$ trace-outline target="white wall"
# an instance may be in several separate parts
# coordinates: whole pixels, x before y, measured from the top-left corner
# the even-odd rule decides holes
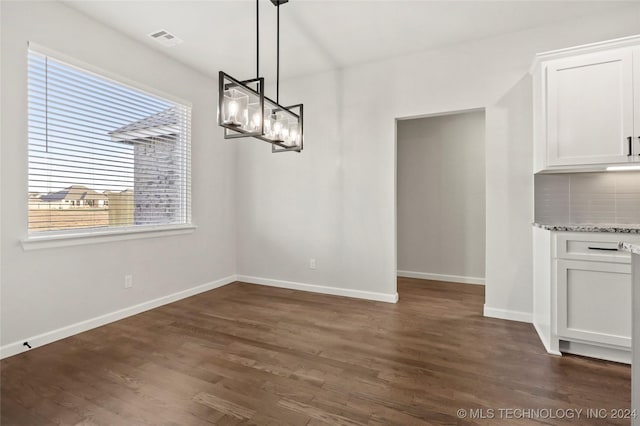
[[[520,134],[525,127],[509,131],[504,127],[519,126],[517,117],[494,120],[489,109],[524,77],[535,52],[634,34],[640,27],[640,5],[620,11],[404,57],[283,82],[281,99],[291,103],[305,102],[306,148],[302,154],[271,154],[269,146],[253,140],[223,141],[215,120],[216,82],[203,76],[56,2],[4,2],[0,2],[2,75],[0,171],[1,234],[1,345],[5,345],[47,332],[239,273],[248,276],[327,286],[336,290],[358,290],[360,295],[392,300],[396,292],[395,185],[395,118],[487,107],[487,158],[504,158],[505,143],[518,161],[498,166],[499,183],[489,185],[492,176],[487,169],[487,214],[486,305],[495,312],[531,314],[531,252],[518,249],[530,244],[530,230],[532,189],[524,178],[531,169],[514,167],[527,163],[529,139],[491,141],[493,134]],[[193,103],[193,219],[199,229],[188,235],[24,252],[19,242],[27,232],[26,46],[29,40]],[[126,273],[134,274],[135,288],[125,291],[121,286]],[[529,240],[504,248],[499,245],[523,236],[526,228]],[[524,89],[519,100],[514,98],[500,108],[515,107],[527,100]],[[309,257],[318,259],[317,270],[308,269]],[[515,265],[508,274],[500,273],[499,265]]]
[[[533,306],[533,247],[531,225],[533,221],[533,176],[532,172],[533,140],[532,78],[526,75],[500,99],[486,110],[486,204],[487,208],[486,237],[486,281],[484,314],[489,316],[530,322]]]
[[[336,72],[302,78],[281,84],[281,98],[287,103],[305,102],[305,150],[301,155],[281,154],[273,157],[268,148],[252,141],[240,142],[238,162],[238,273],[247,275],[392,294],[396,292],[395,189],[395,118],[415,116],[492,106],[526,76],[535,53],[634,34],[640,29],[640,4],[580,19],[390,60],[352,67]],[[496,176],[487,174],[486,306],[496,314],[521,319],[531,318],[531,233],[533,184],[523,176],[531,176],[530,138],[491,141],[495,133],[522,134],[509,126],[524,126],[522,130],[530,131],[527,117],[507,116],[507,124],[499,120],[494,124],[487,109],[487,158],[500,158],[514,163],[500,164]],[[318,270],[309,270],[307,259],[312,256],[318,258]],[[529,89],[521,89],[522,101],[529,101]],[[509,273],[500,273],[499,265],[512,265]],[[521,239],[506,250],[501,243]],[[505,154],[505,142],[511,151]],[[495,184],[494,177],[503,179]]]
[[[634,366],[640,365],[640,316],[637,307],[640,306],[640,292],[636,290],[640,287],[640,254],[632,254],[632,307],[632,366],[631,391],[632,396],[631,401],[631,408],[634,410],[640,410],[640,369]],[[636,417],[631,422],[632,426],[636,426],[640,425],[640,419]]]
[[[291,104],[308,99],[313,101],[305,103],[305,135],[322,135],[320,139],[306,136],[304,152],[273,154],[268,144],[251,139],[238,139],[236,211],[237,217],[238,274],[242,280],[251,277],[285,280],[293,282],[379,292],[379,287],[358,280],[352,284],[345,278],[347,268],[362,270],[367,267],[356,263],[362,258],[346,259],[341,254],[347,252],[345,238],[344,171],[346,166],[341,162],[343,141],[341,137],[342,107],[340,89],[341,77],[338,72],[307,77],[295,91],[292,85],[281,84],[281,99]],[[308,269],[310,257],[317,260],[317,270]]]
[[[222,140],[220,130],[215,123],[217,82],[183,66],[80,14],[58,2],[3,2],[1,6],[1,70],[2,76],[1,123],[1,282],[1,341],[3,346],[63,327],[230,276],[235,273],[234,171],[235,150],[232,144]],[[192,234],[23,252],[20,241],[27,233],[27,44],[29,40],[79,60],[193,103],[192,154],[193,221],[198,227]],[[131,273],[134,278],[134,289],[123,290],[124,275]]]
[[[416,119],[400,120],[397,124],[397,206],[398,274],[402,276],[463,282],[483,283],[485,272],[485,118],[484,110]]]

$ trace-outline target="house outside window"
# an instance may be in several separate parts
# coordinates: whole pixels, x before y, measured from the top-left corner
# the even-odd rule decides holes
[[[28,127],[29,145],[29,235],[83,233],[113,229],[130,230],[167,225],[191,224],[190,163],[190,106],[133,87],[35,49],[30,49],[28,70],[29,114]]]

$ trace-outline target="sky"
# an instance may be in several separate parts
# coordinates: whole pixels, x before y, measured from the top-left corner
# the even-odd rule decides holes
[[[111,140],[110,132],[171,107],[172,103],[47,57],[38,53],[29,52],[28,89],[29,108],[28,121],[29,149],[29,192],[47,193],[57,191],[72,185],[83,185],[98,191],[119,191],[133,187],[133,145]]]

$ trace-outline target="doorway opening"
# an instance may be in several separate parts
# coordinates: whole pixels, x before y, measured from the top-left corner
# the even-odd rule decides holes
[[[485,266],[485,113],[484,108],[417,117],[396,119],[396,261],[398,277],[484,285]]]

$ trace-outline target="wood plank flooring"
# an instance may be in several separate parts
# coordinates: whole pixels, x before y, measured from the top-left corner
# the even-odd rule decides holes
[[[397,305],[236,283],[122,320],[1,361],[1,425],[206,425],[369,425],[574,424],[578,425],[629,424],[629,419],[612,419],[610,409],[630,408],[630,368],[624,365],[572,356],[556,357],[546,354],[531,325],[482,317],[483,287],[399,278],[400,301]],[[499,409],[584,409],[582,416],[571,421],[556,418],[563,412],[535,412],[507,412]],[[586,409],[606,409],[607,418],[586,418]],[[457,410],[464,409],[467,417],[459,418]]]

